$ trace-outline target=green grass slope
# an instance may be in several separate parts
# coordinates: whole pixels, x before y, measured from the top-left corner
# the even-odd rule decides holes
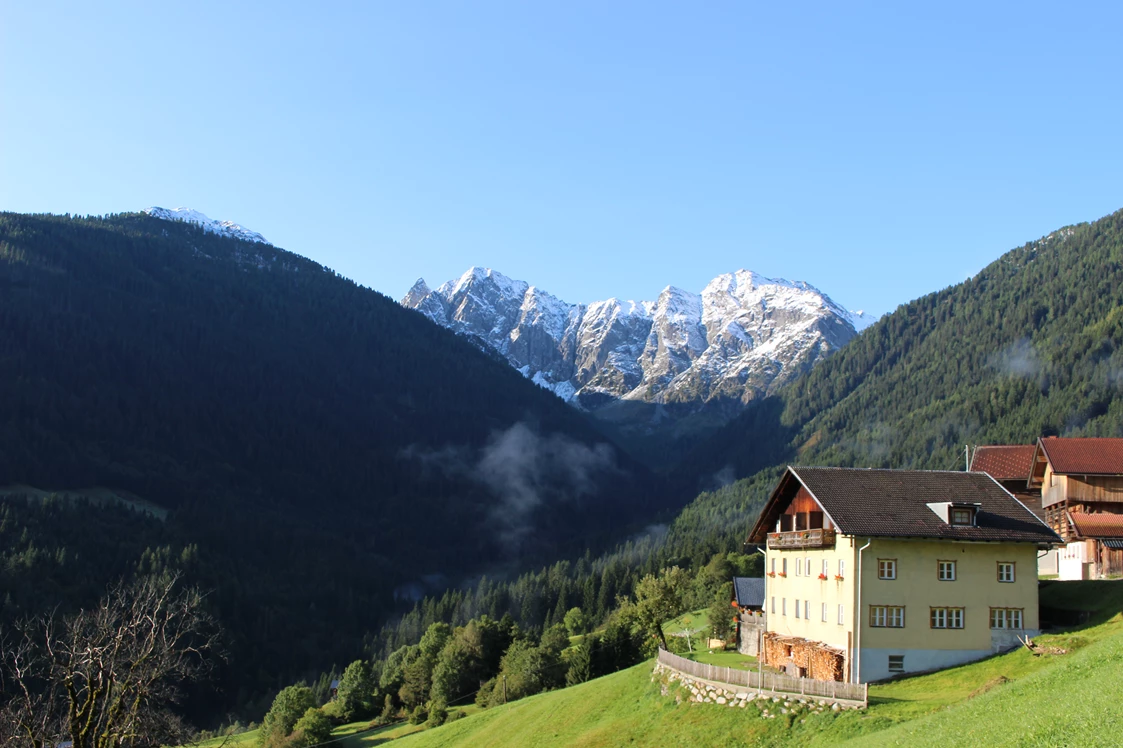
[[[675,701],[673,687],[664,696],[661,683],[652,680],[651,661],[579,686],[536,696],[402,739],[403,748],[434,746],[636,746],[839,745],[1118,745],[1123,723],[1123,710],[1118,709],[1118,696],[1123,690],[1123,582],[1054,583],[1042,589],[1043,605],[1094,611],[1093,626],[1039,637],[1036,642],[1042,655],[1023,649],[957,668],[871,687],[871,706],[864,712],[781,714],[766,720],[754,705],[743,709]]]

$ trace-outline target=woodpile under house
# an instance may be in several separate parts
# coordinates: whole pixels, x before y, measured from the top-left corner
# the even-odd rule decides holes
[[[818,642],[798,637],[780,635],[773,632],[767,632],[763,634],[764,644],[764,664],[782,670],[795,677],[804,677],[818,680],[843,681],[845,677],[845,652]]]

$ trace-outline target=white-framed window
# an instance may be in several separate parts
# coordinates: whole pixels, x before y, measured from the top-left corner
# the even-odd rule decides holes
[[[810,605],[809,600],[804,600],[804,617],[806,620],[810,620]]]
[[[931,628],[938,629],[960,629],[964,628],[964,609],[959,607],[932,607],[930,616]]]
[[[813,576],[811,558],[809,557],[805,559],[805,563],[804,567],[807,576]]]
[[[776,558],[772,558],[770,562],[771,564],[770,570],[772,574],[775,574],[776,570]]]
[[[771,600],[771,613],[775,614],[776,612],[776,597],[772,595]]]
[[[822,564],[822,572],[821,572],[824,577],[829,577],[829,562],[827,559],[823,559]]]
[[[786,577],[787,571],[787,557],[781,559],[781,574]]]
[[[838,619],[837,621],[838,625],[845,625],[844,612],[844,605],[839,603],[838,608]]]
[[[795,573],[797,577],[802,575],[802,558],[796,558],[796,569]]]
[[[904,672],[904,655],[888,655],[888,671],[890,672],[899,673]]]
[[[962,508],[953,508],[951,515],[951,525],[964,525],[969,526],[974,524],[973,519],[974,512],[970,509]]]
[[[999,561],[997,568],[997,578],[999,582],[1006,583],[1013,583],[1015,580],[1015,562],[1003,562]]]
[[[822,622],[827,622],[828,619],[827,604],[825,602],[821,604],[821,618]]]
[[[870,627],[887,627],[900,628],[905,626],[905,608],[902,606],[878,606],[870,605]]]
[[[839,559],[838,564],[838,577],[845,577],[845,562],[843,559]]]
[[[781,598],[781,615],[782,615],[786,616],[787,612],[786,611],[786,598]]]
[[[952,560],[940,560],[938,563],[938,579],[941,581],[955,581],[956,577],[956,562]]]
[[[795,618],[800,619],[800,605],[798,600],[795,601],[794,612]]]
[[[1023,629],[1023,609],[1017,608],[990,608],[990,627],[993,629]]]
[[[895,580],[897,576],[897,563],[896,559],[882,559],[878,558],[878,578],[884,580]]]

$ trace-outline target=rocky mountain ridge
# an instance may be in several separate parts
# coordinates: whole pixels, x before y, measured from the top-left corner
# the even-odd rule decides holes
[[[159,219],[175,221],[181,221],[198,225],[203,228],[206,232],[238,239],[272,245],[262,235],[231,221],[220,221],[212,219],[200,212],[189,208],[181,207],[173,209],[158,207],[145,208],[143,213]]]
[[[655,301],[627,301],[614,298],[589,304],[569,304],[537,287],[487,268],[472,267],[459,278],[432,289],[420,278],[400,302],[441,325],[484,342],[525,375],[569,402],[593,410],[619,399],[652,403],[705,403],[716,400],[745,402],[770,392],[847,343],[859,331],[877,321],[861,312],[849,312],[807,283],[768,278],[744,269],[716,277],[698,294],[668,285]]]

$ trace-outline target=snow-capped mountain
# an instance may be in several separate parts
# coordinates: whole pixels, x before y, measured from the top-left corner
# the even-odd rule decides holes
[[[592,408],[620,399],[660,403],[707,402],[716,399],[748,401],[799,375],[877,320],[864,312],[848,312],[808,283],[766,278],[744,269],[715,278],[699,294],[668,286],[654,302],[621,301],[615,298],[586,305],[569,304],[536,287],[485,268],[473,267],[460,277],[433,290],[420,279],[400,303],[421,312],[440,325],[477,338],[501,354],[523,374],[567,400]]]
[[[197,224],[208,232],[254,242],[270,244],[262,235],[230,221],[218,221],[211,219],[202,213],[191,209],[182,207],[173,209],[168,209],[160,207],[149,207],[142,212],[154,217],[165,220],[182,221]]]

